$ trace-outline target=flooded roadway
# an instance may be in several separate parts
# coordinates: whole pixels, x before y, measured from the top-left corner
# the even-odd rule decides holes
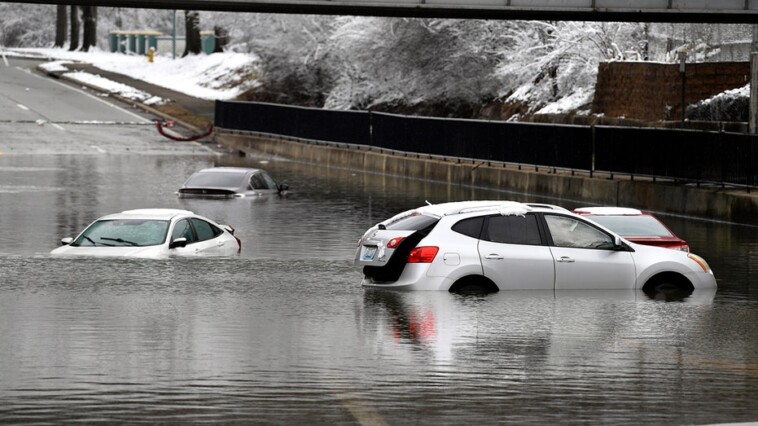
[[[358,237],[370,225],[400,211],[430,202],[476,199],[511,199],[549,202],[575,208],[576,203],[326,168],[267,158],[244,158],[213,154],[213,147],[164,141],[145,125],[67,126],[65,149],[48,136],[49,126],[0,124],[0,217],[0,423],[117,422],[236,422],[268,424],[468,424],[530,423],[691,424],[758,421],[758,261],[758,229],[668,217],[663,219],[713,266],[720,286],[718,292],[695,293],[683,301],[654,300],[635,292],[502,292],[484,297],[466,297],[439,292],[396,293],[361,289],[361,274],[350,265]],[[48,254],[63,236],[72,236],[100,215],[140,207],[185,208],[236,227],[243,251],[237,258],[147,261],[51,258]],[[191,172],[211,165],[246,165],[263,168],[293,189],[288,196],[224,201],[179,200],[174,193]]]

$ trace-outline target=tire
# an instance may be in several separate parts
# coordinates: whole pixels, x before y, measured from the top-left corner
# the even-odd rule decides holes
[[[681,275],[671,273],[667,274],[661,274],[650,279],[643,287],[643,292],[650,298],[655,300],[670,301],[682,301],[691,295],[694,291],[694,287],[691,282]]]
[[[484,277],[466,277],[459,280],[451,286],[449,292],[464,295],[485,295],[498,292],[499,288],[491,281]]]

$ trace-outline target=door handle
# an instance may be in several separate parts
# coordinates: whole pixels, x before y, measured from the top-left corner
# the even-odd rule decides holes
[[[494,260],[501,260],[505,258],[502,255],[496,254],[493,253],[486,256],[485,255],[485,259]]]
[[[556,262],[565,263],[574,263],[575,261],[575,260],[571,258],[566,256],[563,256],[556,260]]]

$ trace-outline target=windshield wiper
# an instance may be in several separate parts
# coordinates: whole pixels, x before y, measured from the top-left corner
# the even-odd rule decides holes
[[[97,246],[97,243],[89,237],[87,236],[83,236],[84,239],[85,237],[85,239],[93,244],[93,246]]]
[[[100,240],[113,241],[125,244],[128,244],[132,246],[137,246],[140,244],[120,238],[100,237]]]

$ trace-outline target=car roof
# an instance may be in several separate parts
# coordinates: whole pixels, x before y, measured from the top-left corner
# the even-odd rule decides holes
[[[176,216],[183,215],[194,215],[192,211],[177,209],[153,208],[149,208],[145,209],[141,209],[127,210],[120,213],[111,214],[100,218],[99,220],[108,219],[146,219],[169,220]]]
[[[510,214],[520,215],[533,211],[558,210],[567,212],[569,211],[561,207],[547,204],[528,203],[524,203],[512,201],[488,200],[482,201],[468,201],[431,204],[417,208],[415,211],[422,214],[427,214],[440,217],[445,216],[461,214],[481,212],[489,212],[503,214],[505,215]]]
[[[243,174],[262,171],[263,170],[255,168],[233,167],[214,167],[210,168],[200,169],[197,173],[207,173],[226,172],[226,173],[230,172],[234,172],[238,173]]]
[[[642,215],[647,214],[637,209],[620,207],[584,207],[575,209],[574,208],[574,212],[579,214],[600,215]]]

